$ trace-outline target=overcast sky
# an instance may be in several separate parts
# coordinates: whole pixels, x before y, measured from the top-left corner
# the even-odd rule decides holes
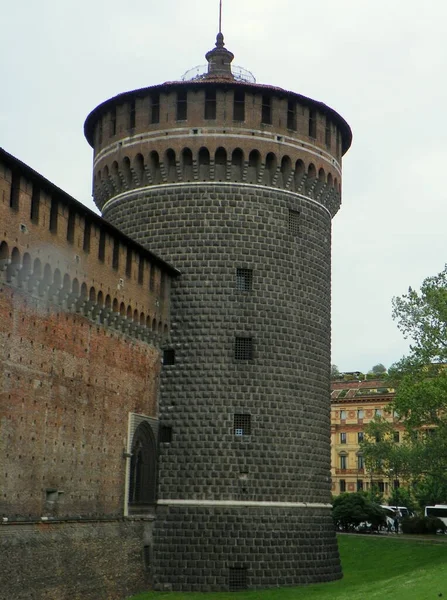
[[[251,70],[258,82],[279,86],[325,102],[341,114],[353,128],[353,145],[345,156],[342,207],[333,222],[333,327],[332,360],[342,371],[367,370],[380,361],[388,367],[406,353],[408,346],[391,318],[391,297],[405,293],[409,285],[417,288],[426,276],[442,271],[446,259],[447,235],[446,168],[447,44],[445,40],[447,1],[431,0],[422,5],[414,0],[314,0],[308,3],[283,0],[224,0],[223,29],[227,48],[235,54],[234,63]],[[91,207],[91,149],[83,137],[83,121],[95,106],[118,93],[179,78],[188,69],[206,62],[203,54],[214,46],[218,20],[218,0],[151,0],[88,0],[43,0],[11,3],[2,11],[0,120],[0,145],[80,201]]]

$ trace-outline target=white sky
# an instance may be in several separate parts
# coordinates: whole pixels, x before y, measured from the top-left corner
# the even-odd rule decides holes
[[[391,318],[391,296],[404,294],[409,285],[417,288],[425,277],[443,270],[447,245],[445,227],[447,212],[445,177],[447,122],[443,115],[447,104],[447,44],[445,40],[446,0],[431,0],[425,4],[411,0],[314,0],[310,3],[281,0],[224,0],[223,30],[227,47],[235,54],[235,63],[252,71],[258,82],[280,86],[322,101],[338,111],[353,128],[353,145],[344,159],[343,206],[333,222],[333,361],[342,370],[367,370],[380,361],[388,366],[407,352],[407,345]],[[188,68],[205,63],[204,54],[214,46],[218,17],[218,0],[160,1],[87,0],[41,1],[8,3],[1,16],[0,57],[0,146],[26,163],[73,196],[91,207],[91,150],[83,136],[83,121],[96,105],[118,93],[179,78]]]

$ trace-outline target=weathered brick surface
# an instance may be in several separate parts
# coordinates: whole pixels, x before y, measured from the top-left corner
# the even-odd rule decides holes
[[[11,525],[0,525],[0,600],[120,600],[148,588],[150,581],[143,554],[143,539],[150,536],[151,523],[142,521],[112,522],[78,522]]]

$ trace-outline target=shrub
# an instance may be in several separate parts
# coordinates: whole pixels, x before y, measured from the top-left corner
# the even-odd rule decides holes
[[[432,517],[406,517],[401,521],[402,532],[408,534],[435,534],[439,531],[444,533],[446,530],[446,526],[443,521],[438,518]]]

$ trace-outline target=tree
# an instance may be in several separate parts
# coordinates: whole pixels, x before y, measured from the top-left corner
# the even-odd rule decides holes
[[[331,379],[335,379],[339,377],[340,377],[340,372],[338,366],[334,364],[332,364],[331,367]]]
[[[385,374],[387,371],[386,367],[381,363],[378,363],[372,367],[370,373],[377,375]]]
[[[357,493],[344,493],[335,498],[333,502],[333,518],[336,525],[346,531],[354,529],[362,523],[370,523],[375,529],[385,523],[385,512],[378,504],[372,503],[365,494],[359,492]]]

